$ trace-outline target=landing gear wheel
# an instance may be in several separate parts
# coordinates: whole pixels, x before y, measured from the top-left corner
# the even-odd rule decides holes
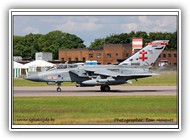
[[[57,83],[58,87],[57,88],[57,92],[61,92],[61,88],[59,87],[61,87],[61,83]]]
[[[100,88],[102,92],[109,92],[110,91],[110,87],[107,85],[102,85]]]
[[[57,92],[61,92],[61,88],[58,87],[57,90]]]
[[[109,92],[110,90],[110,88],[107,84],[105,87],[104,85],[104,90],[105,92]]]

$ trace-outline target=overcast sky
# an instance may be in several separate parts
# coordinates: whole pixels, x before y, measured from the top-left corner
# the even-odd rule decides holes
[[[56,30],[61,30],[61,31],[77,35],[78,36],[82,39],[84,40],[84,44],[88,46],[90,45],[90,43],[94,41],[94,39],[105,37],[111,35],[109,34],[128,33],[134,31],[158,32],[175,32],[176,30],[176,16],[14,16],[14,35],[25,35],[31,33],[36,33],[45,34],[51,31]]]

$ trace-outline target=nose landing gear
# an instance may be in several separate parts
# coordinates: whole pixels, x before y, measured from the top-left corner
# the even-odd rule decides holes
[[[61,83],[57,83],[58,87],[57,88],[57,92],[61,92],[61,88],[59,87],[61,87]]]

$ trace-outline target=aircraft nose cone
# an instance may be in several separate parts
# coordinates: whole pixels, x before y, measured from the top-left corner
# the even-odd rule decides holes
[[[38,74],[33,74],[35,75],[31,75],[24,78],[24,79],[34,81],[39,81],[40,79]]]

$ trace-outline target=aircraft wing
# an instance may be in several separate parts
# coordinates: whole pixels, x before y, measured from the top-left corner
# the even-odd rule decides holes
[[[97,70],[93,73],[100,75],[107,76],[116,77],[120,76],[120,73],[115,72],[105,69],[103,70]]]
[[[137,74],[139,73],[135,74],[124,74],[116,72],[106,69],[98,69],[100,70],[92,69],[85,69],[85,71],[90,72],[94,72],[94,74],[103,75],[101,76],[116,77],[143,77],[156,76],[160,74],[150,73],[141,73]]]
[[[136,76],[139,77],[137,76],[141,77],[145,77],[154,76],[158,76],[160,74],[152,73],[144,73],[140,74],[128,74],[124,76]]]
[[[106,76],[110,76],[108,77],[112,76],[110,77],[115,77],[119,76],[119,73],[111,71],[107,69],[96,69],[98,70],[94,69],[85,69],[85,71],[90,72],[94,72],[94,74],[95,74]]]

